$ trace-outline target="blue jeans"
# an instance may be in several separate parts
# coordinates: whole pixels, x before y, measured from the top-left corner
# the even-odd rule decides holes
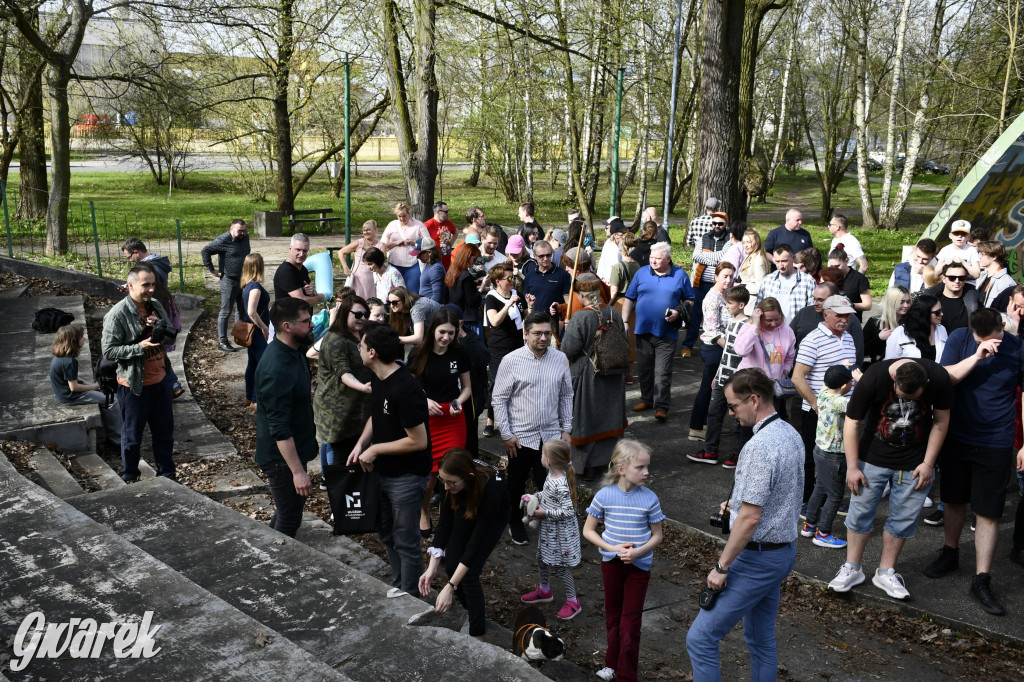
[[[251,345],[247,349],[247,363],[244,376],[245,396],[246,400],[253,401],[255,397],[254,390],[255,373],[263,353],[267,349],[268,343],[259,329],[255,329],[254,331]]]
[[[686,644],[691,663],[694,682],[721,681],[719,643],[742,618],[745,639],[750,653],[752,682],[773,681],[777,679],[777,651],[775,633],[775,623],[779,607],[781,584],[795,565],[796,546],[794,541],[786,547],[772,551],[743,550],[729,569],[727,584],[711,610],[701,609],[687,633]]]
[[[914,537],[921,510],[930,489],[930,485],[921,490],[913,490],[918,480],[913,477],[913,470],[896,470],[880,467],[861,461],[859,466],[867,481],[859,495],[852,495],[845,525],[850,531],[861,534],[868,534],[872,532],[875,514],[882,497],[887,481],[891,487],[889,499],[889,512],[884,528],[894,538],[907,539]]]
[[[703,282],[693,285],[695,296],[692,309],[691,318],[686,334],[682,344],[683,347],[692,349],[696,342],[699,334],[703,318],[702,307],[703,300],[714,284],[713,282]]]
[[[703,430],[707,422],[712,390],[711,384],[718,371],[724,348],[716,344],[708,344],[701,342],[700,352],[704,365],[702,380],[699,390],[695,398],[691,413],[690,429]]]
[[[175,466],[172,458],[174,421],[169,377],[165,377],[163,381],[149,386],[144,386],[140,395],[134,395],[129,388],[119,385],[117,397],[121,407],[122,429],[121,434],[122,478],[127,481],[140,477],[139,464],[141,439],[146,425],[149,425],[152,438],[153,451],[158,476],[174,478]]]
[[[419,262],[407,267],[393,266],[402,274],[406,287],[410,292],[418,294],[419,292],[420,276],[421,272]]]
[[[284,462],[273,462],[260,467],[267,476],[270,490],[275,506],[275,511],[269,525],[273,529],[294,538],[301,524],[304,506],[306,498],[296,492],[292,473],[289,467]]]
[[[418,580],[423,571],[419,525],[420,513],[429,476],[412,474],[402,474],[395,476],[381,476],[381,486],[380,509],[381,529],[378,534],[380,541],[385,545],[393,573],[392,586],[412,594],[418,594]]]

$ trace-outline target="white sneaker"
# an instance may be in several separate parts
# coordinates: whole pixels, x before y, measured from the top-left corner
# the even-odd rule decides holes
[[[611,667],[606,667],[596,672],[596,676],[602,680],[609,682],[615,679],[615,672]]]
[[[855,569],[845,562],[840,568],[835,578],[828,584],[828,591],[843,593],[850,591],[853,587],[864,582],[865,576],[862,569]]]
[[[933,507],[934,504],[932,498],[928,497],[926,497],[923,506],[923,508],[929,508]]]
[[[909,593],[905,587],[902,576],[895,572],[883,574],[879,571],[883,569],[877,569],[873,578],[872,582],[875,586],[884,591],[892,598],[902,600],[910,598]]]
[[[408,592],[403,591],[401,588],[395,587],[391,587],[387,592],[387,598],[391,599],[396,598],[403,596],[408,596]]]

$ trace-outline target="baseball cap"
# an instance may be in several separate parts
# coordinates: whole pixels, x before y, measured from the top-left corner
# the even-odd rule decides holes
[[[560,244],[558,245],[564,245],[568,239],[568,235],[566,231],[559,229],[555,229],[552,233],[552,238]]]
[[[853,380],[852,372],[847,366],[841,365],[835,365],[828,368],[824,376],[824,382],[825,386],[831,389],[837,389],[849,382]]]
[[[520,235],[513,235],[508,241],[505,251],[506,254],[518,254],[522,252],[525,247],[525,239]]]
[[[960,219],[953,222],[949,230],[950,234],[959,232],[968,234],[969,236],[971,229],[971,223],[966,220]]]
[[[626,232],[626,228],[623,221],[618,216],[614,216],[603,222],[609,229],[609,234],[616,234]]]
[[[830,310],[837,313],[842,314],[854,313],[855,311],[850,301],[847,297],[837,294],[829,297],[825,302],[823,306],[823,310]]]
[[[429,237],[421,237],[410,251],[410,255],[416,256],[423,251],[430,250],[436,246],[434,240]]]
[[[563,259],[564,258],[568,259],[570,263],[576,262],[577,252],[579,252],[579,264],[590,263],[591,260],[590,255],[585,249],[581,250],[577,247],[573,247],[564,253]]]
[[[466,236],[465,243],[470,244],[477,245],[481,245],[481,240],[478,234],[471,233]]]

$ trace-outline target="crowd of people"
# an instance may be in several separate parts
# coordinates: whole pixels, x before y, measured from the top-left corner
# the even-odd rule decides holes
[[[686,243],[693,248],[690,272],[673,262],[669,235],[649,208],[634,231],[612,216],[601,248],[577,210],[569,213],[567,229],[542,229],[531,203],[520,206],[521,227],[512,234],[487,220],[481,207],[469,207],[462,230],[450,221],[447,203],[435,203],[431,220],[419,222],[403,202],[381,235],[374,220],[337,256],[348,281],[329,305],[329,327],[317,341],[312,308],[324,301],[304,264],[311,242],[296,233],[268,291],[264,284],[264,259],[251,251],[245,222],[239,220],[202,250],[203,263],[220,282],[219,349],[234,352],[227,328],[232,313],[253,327],[245,376],[245,402],[257,415],[256,463],[267,476],[276,509],[270,526],[294,537],[313,486],[305,465],[312,460],[375,471],[381,481],[379,534],[393,568],[389,597],[430,594],[442,563],[447,574],[434,606],[441,613],[457,598],[468,610],[471,636],[485,634],[482,568],[507,528],[513,544],[529,544],[529,524],[519,508],[530,477],[539,496],[537,545],[538,587],[521,598],[526,603],[553,601],[552,572],[566,594],[557,616],[569,620],[582,611],[572,574],[583,538],[601,550],[608,643],[602,679],[636,680],[641,611],[664,515],[647,481],[651,450],[625,436],[628,414],[653,410],[656,423],[670,422],[674,361],[700,353],[704,366],[685,435],[703,445],[686,458],[735,470],[732,498],[721,507],[730,538],[708,580],[708,604],[691,627],[686,643],[696,679],[716,679],[718,641],[742,619],[754,666],[771,678],[775,669],[774,624],[781,582],[792,569],[800,535],[818,547],[847,551],[830,590],[844,593],[865,580],[861,559],[880,503],[888,495],[882,557],[871,583],[896,600],[910,596],[895,563],[935,496],[939,505],[923,520],[945,527],[945,544],[924,574],[937,579],[958,569],[960,536],[971,504],[978,552],[971,593],[988,613],[1004,613],[991,585],[990,568],[1011,469],[1024,470],[1020,431],[1024,289],[1008,275],[1005,247],[956,220],[946,248],[922,238],[907,262],[897,265],[875,317],[867,273],[871,264],[841,214],[829,220],[830,243],[819,251],[796,209],[765,236],[728,216],[713,197],[687,228]],[[174,340],[176,310],[165,286],[169,264],[130,239],[123,248],[131,264],[125,298],[104,318],[103,356],[116,365],[117,396],[104,412],[109,434],[119,434],[125,481],[138,480],[139,439],[149,423],[159,475],[174,477],[172,400],[181,393],[165,353]],[[80,332],[58,333],[51,376],[58,401],[101,401],[105,396],[76,378]],[[478,419],[485,414],[484,438],[499,437],[508,468],[498,471],[479,462]],[[598,340],[611,333],[628,341],[628,355],[610,372],[597,360]],[[576,482],[602,481],[579,529]],[[1012,559],[1024,567],[1024,505],[1018,507]],[[626,386],[636,383],[641,397],[627,407]],[[727,415],[731,415],[731,448],[721,441]],[[311,393],[310,357],[317,360],[317,388]],[[438,527],[432,525],[431,504],[440,506]],[[431,541],[425,569],[421,541]]]

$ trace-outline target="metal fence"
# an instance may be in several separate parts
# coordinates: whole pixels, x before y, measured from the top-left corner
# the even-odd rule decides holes
[[[52,255],[46,253],[47,240],[45,218],[16,220],[19,188],[0,182],[0,191],[6,240],[7,256],[25,258],[123,281],[131,265],[120,248],[127,238],[138,237],[150,253],[170,258],[173,268],[168,285],[181,290],[202,288],[203,272],[200,250],[208,241],[186,222],[157,212],[150,213],[137,210],[126,210],[111,203],[70,198],[68,209],[68,248],[66,254]]]

